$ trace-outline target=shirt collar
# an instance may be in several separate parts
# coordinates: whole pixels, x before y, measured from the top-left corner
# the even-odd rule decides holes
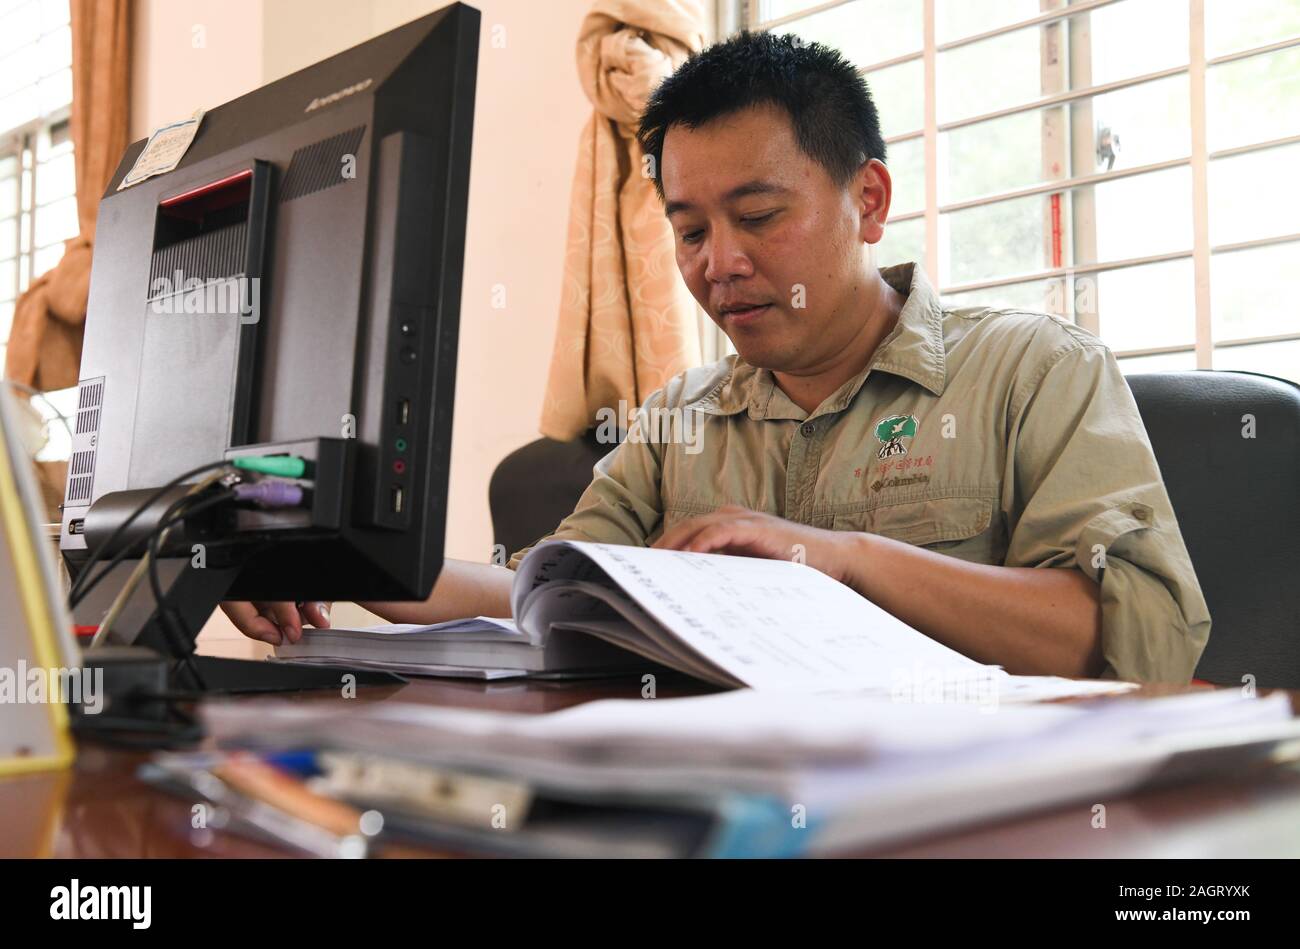
[[[942,394],[946,384],[946,367],[943,337],[943,308],[923,269],[917,263],[905,263],[880,269],[882,278],[907,298],[895,326],[878,347],[867,367],[847,381],[818,407],[813,416],[842,411],[849,405],[873,369],[908,378],[936,395]],[[715,388],[686,407],[716,415],[733,415],[747,408],[751,419],[804,419],[810,417],[791,401],[777,385],[772,371],[753,367],[737,357],[730,375]]]

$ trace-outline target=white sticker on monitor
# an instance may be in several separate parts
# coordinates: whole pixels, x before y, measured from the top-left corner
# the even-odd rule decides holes
[[[161,127],[153,133],[131,169],[119,185],[117,191],[132,186],[150,177],[172,171],[184,156],[195,136],[204,113],[204,109],[197,109],[190,118]]]

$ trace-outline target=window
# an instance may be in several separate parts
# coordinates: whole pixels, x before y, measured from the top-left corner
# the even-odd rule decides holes
[[[1125,371],[1202,368],[1256,371],[1300,381],[1300,304],[1287,282],[1300,268],[1300,192],[1293,169],[1300,168],[1300,0],[745,0],[741,0],[749,27],[790,33],[836,46],[861,68],[880,110],[895,188],[890,222],[877,254],[879,265],[920,260],[950,304],[1015,306],[1056,313],[1096,333],[1115,351]]]
[[[0,340],[8,340],[16,298],[41,274],[57,264],[63,253],[64,241],[79,234],[72,149],[68,123],[72,93],[69,6],[67,0],[0,0]]]

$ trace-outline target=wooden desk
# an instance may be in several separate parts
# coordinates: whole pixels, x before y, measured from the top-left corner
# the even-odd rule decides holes
[[[1174,857],[1300,856],[1300,768],[1288,765],[1239,774],[1231,779],[1144,790],[1107,803],[1107,828],[1092,828],[1090,803],[964,830],[861,855],[920,857]],[[71,773],[0,780],[0,857],[263,857],[285,855],[283,851],[227,833],[191,830],[189,802],[145,786],[133,775],[146,754],[84,744]],[[577,683],[486,683],[425,679],[401,687],[360,691],[356,700],[304,693],[296,701],[327,703],[396,700],[447,706],[539,713],[598,699],[639,696],[640,682],[635,677]],[[706,693],[714,690],[687,678],[661,676],[657,685],[660,698]],[[1142,696],[1167,695],[1189,689],[1148,687]],[[1300,714],[1300,691],[1289,693],[1293,714]]]

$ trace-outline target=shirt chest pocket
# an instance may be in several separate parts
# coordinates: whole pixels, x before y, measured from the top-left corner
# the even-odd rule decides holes
[[[1000,517],[995,516],[996,505],[993,496],[933,498],[881,505],[871,510],[836,513],[833,518],[833,529],[873,533],[975,562],[1002,564],[1006,550],[1006,537]]]

